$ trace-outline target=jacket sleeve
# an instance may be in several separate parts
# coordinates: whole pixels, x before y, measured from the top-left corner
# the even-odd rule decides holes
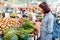
[[[47,27],[48,25],[47,29],[47,33],[52,33],[53,31],[54,19],[54,17],[50,17],[48,20],[48,22]]]

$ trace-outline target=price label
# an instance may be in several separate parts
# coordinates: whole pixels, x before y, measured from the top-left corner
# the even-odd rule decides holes
[[[10,17],[9,14],[10,13],[5,13],[5,17]]]

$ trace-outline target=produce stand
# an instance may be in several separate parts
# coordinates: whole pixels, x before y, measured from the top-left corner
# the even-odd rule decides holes
[[[27,40],[32,39],[33,40],[32,38],[34,38],[34,40],[37,40],[38,37],[38,31],[39,29],[38,28],[40,28],[39,22],[35,22],[35,24],[34,23],[32,24],[32,23],[30,23],[30,21],[25,18],[23,18],[23,20],[18,18],[9,18],[9,17],[8,18],[0,18],[0,22],[1,24],[0,25],[1,26],[1,29],[0,30],[1,30],[0,35],[2,35],[3,34],[3,37],[2,36],[0,36],[0,38],[2,38],[3,40],[5,40],[5,35],[7,37],[7,35],[10,35],[13,36],[14,38],[18,36],[16,36],[17,35],[19,34],[20,35],[19,32],[22,32],[24,34],[24,32],[26,32],[25,36],[26,35],[26,38],[28,36]],[[28,27],[30,27],[29,29]],[[11,34],[14,34],[14,35]],[[25,22],[25,24],[24,23]],[[31,25],[29,26],[29,25]],[[21,30],[19,31],[19,30]],[[29,30],[31,30],[29,31]],[[2,32],[4,32],[2,33]],[[15,37],[14,36],[15,35]],[[27,20],[27,21],[26,20]],[[2,23],[1,22],[2,22]],[[34,24],[34,25],[33,24]],[[22,27],[21,26],[22,26]],[[28,26],[28,27],[27,27]],[[26,28],[27,28],[27,29]],[[32,29],[32,30],[31,29]],[[6,32],[7,32],[7,33]],[[16,33],[15,33],[16,32]],[[14,33],[15,33],[15,34]],[[18,33],[18,34],[17,34]],[[28,34],[29,33],[29,34]],[[22,36],[22,35],[21,35]],[[30,36],[29,35],[30,35]],[[8,36],[9,37],[9,36]],[[12,39],[12,38],[11,38]],[[7,39],[6,40],[7,40]]]
[[[13,4],[9,3],[6,6],[4,6],[3,10],[0,11],[0,40],[37,40],[40,37],[40,22],[41,22],[41,19],[40,18],[42,18],[42,16],[39,16],[40,14],[36,13],[39,12],[38,3],[32,3],[32,4],[31,3],[28,3],[27,5],[25,5],[26,7],[24,7],[24,4],[21,5],[15,5],[14,3]],[[35,14],[38,14],[38,15],[35,15]],[[34,12],[33,12],[34,9]],[[25,12],[25,11],[27,11]],[[11,0],[12,1],[12,0]],[[5,4],[4,4],[5,5]],[[14,5],[13,5],[14,4]],[[13,6],[12,5],[13,5]],[[22,6],[22,7],[21,7]],[[5,8],[5,9],[4,8]],[[4,14],[3,14],[4,13]],[[23,16],[24,15],[24,16]],[[36,18],[37,18],[37,19]]]

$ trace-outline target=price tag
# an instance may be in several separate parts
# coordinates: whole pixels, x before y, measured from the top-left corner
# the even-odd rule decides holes
[[[10,17],[9,14],[10,13],[5,13],[5,17]]]

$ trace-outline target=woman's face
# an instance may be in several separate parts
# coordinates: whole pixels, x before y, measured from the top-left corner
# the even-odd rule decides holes
[[[41,14],[44,14],[43,9],[41,8],[39,8]]]

